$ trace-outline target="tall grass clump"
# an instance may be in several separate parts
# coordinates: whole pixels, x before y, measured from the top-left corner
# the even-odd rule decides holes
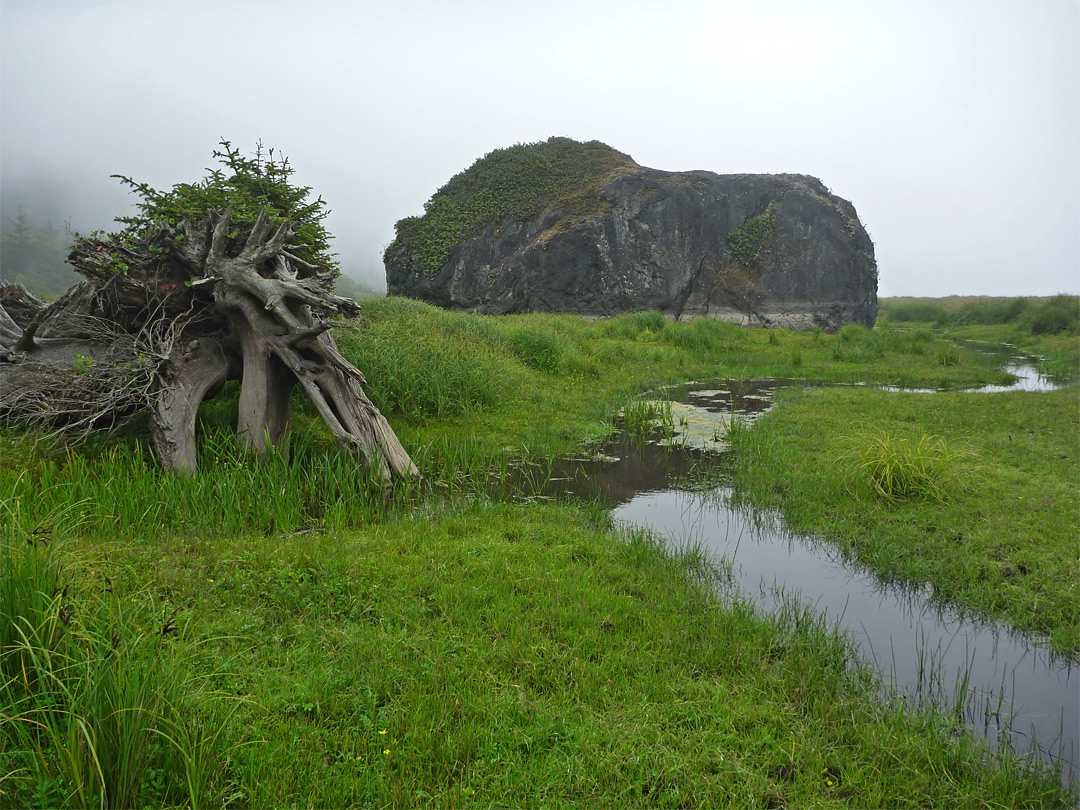
[[[938,345],[935,357],[937,364],[944,366],[956,366],[961,364],[961,355],[959,349],[952,343],[946,342]]]
[[[207,677],[195,675],[191,663],[195,647],[181,636],[176,611],[162,613],[146,594],[116,595],[107,575],[76,582],[74,573],[64,567],[60,542],[45,534],[5,533],[0,553],[0,769],[7,774],[1,795],[17,806],[133,807],[162,805],[200,807],[223,800],[227,780],[219,726],[203,714],[210,696]]]
[[[925,355],[928,346],[934,343],[934,333],[926,326],[903,332],[897,332],[898,340],[898,349],[905,353],[918,356]]]
[[[840,455],[840,464],[844,469],[850,484],[856,491],[867,483],[878,498],[891,503],[904,500],[924,498],[944,502],[948,496],[972,471],[970,463],[972,456],[971,452],[952,447],[943,439],[920,431],[912,435],[902,435],[877,428],[869,428],[848,440],[848,448]]]
[[[854,350],[847,359],[862,362],[872,362],[880,359],[890,347],[892,332],[885,329],[876,329],[869,332],[860,326],[859,331],[854,334]],[[847,326],[859,326],[854,323]]]
[[[840,341],[847,344],[852,344],[864,336],[867,332],[866,328],[860,324],[854,323],[849,323],[844,326],[837,332],[837,336]]]
[[[674,433],[674,419],[672,405],[670,400],[665,400],[634,398],[621,408],[619,412],[619,417],[622,428],[631,435],[641,436],[653,434],[659,431],[669,436]]]
[[[1080,296],[1062,293],[1042,301],[1034,301],[1028,298],[944,299],[937,301],[891,301],[884,298],[880,303],[880,320],[890,323],[923,323],[946,327],[1012,325],[1019,335],[1080,334]]]
[[[1017,322],[1029,312],[1032,306],[1028,299],[1022,297],[1013,299],[980,301],[966,303],[960,306],[951,318],[952,323],[956,325],[997,325]]]
[[[514,388],[519,375],[498,344],[494,329],[470,330],[462,328],[462,316],[444,312],[426,304],[399,298],[387,298],[370,302],[365,308],[366,322],[358,328],[337,330],[337,338],[343,353],[365,374],[367,395],[382,412],[416,418],[459,415],[498,404]]]
[[[21,653],[25,642],[32,641],[35,649],[41,651],[40,659],[45,660],[58,646],[63,630],[61,619],[64,615],[67,594],[61,582],[59,566],[53,561],[52,545],[46,535],[26,536],[24,546],[6,542],[0,552],[0,580],[3,586],[0,590],[0,677],[5,685],[20,680],[27,689],[41,681],[41,674],[34,669],[34,660]]]
[[[66,521],[81,521],[80,533],[87,538],[137,540],[181,534],[198,537],[286,534],[319,528],[348,528],[371,523],[391,506],[384,500],[382,483],[372,470],[334,446],[329,436],[313,435],[299,419],[288,444],[259,457],[246,451],[230,427],[210,427],[199,436],[200,472],[194,476],[179,476],[161,468],[144,442],[109,447],[100,453],[73,450],[34,460],[20,474],[0,467],[0,486],[20,508],[19,524],[31,527],[52,522],[59,511],[66,511]],[[0,529],[17,522],[0,514]]]
[[[562,369],[573,349],[571,342],[549,325],[531,320],[529,322],[507,331],[507,344],[513,355],[529,368],[548,373],[557,373]]]
[[[879,304],[879,318],[892,323],[905,322],[926,323],[930,324],[945,325],[951,323],[952,316],[949,310],[937,303],[925,302],[893,302],[883,299]]]
[[[626,339],[635,339],[646,333],[655,334],[663,332],[668,323],[667,319],[660,311],[643,311],[619,315],[606,322],[608,333],[614,337]]]
[[[673,345],[698,355],[730,350],[739,347],[746,339],[746,329],[731,322],[715,318],[698,317],[687,323],[665,322],[663,337]]]

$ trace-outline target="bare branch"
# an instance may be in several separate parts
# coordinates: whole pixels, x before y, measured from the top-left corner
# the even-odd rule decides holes
[[[292,253],[287,250],[283,249],[280,252],[292,262],[301,266],[309,270],[316,271],[320,269],[319,266],[305,261],[297,257]]]

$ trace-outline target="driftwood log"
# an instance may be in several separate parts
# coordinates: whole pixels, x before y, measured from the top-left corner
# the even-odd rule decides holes
[[[137,411],[147,411],[156,455],[166,469],[196,472],[195,424],[199,406],[229,379],[240,379],[238,433],[246,447],[259,453],[280,442],[289,430],[291,390],[299,383],[341,446],[359,453],[362,463],[373,465],[384,479],[416,477],[418,471],[381,413],[363,392],[364,376],[339,351],[330,332],[331,317],[359,318],[357,302],[332,294],[332,277],[297,257],[290,243],[296,231],[287,220],[275,228],[264,209],[252,225],[234,226],[230,208],[197,222],[183,222],[177,229],[164,228],[132,247],[90,238],[79,239],[67,260],[86,279],[48,306],[16,286],[0,286],[0,416],[11,423],[46,429],[55,434],[79,435],[111,425]]]

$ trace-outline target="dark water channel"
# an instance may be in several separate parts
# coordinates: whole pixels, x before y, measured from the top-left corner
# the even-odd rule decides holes
[[[787,531],[779,519],[729,507],[724,478],[724,431],[730,418],[753,419],[771,406],[775,388],[805,383],[773,381],[689,385],[664,392],[670,397],[676,445],[618,439],[594,459],[567,459],[545,472],[539,489],[544,497],[600,498],[618,520],[651,528],[679,547],[694,542],[732,565],[735,582],[743,597],[768,613],[793,598],[839,626],[850,636],[863,659],[875,666],[886,683],[914,701],[932,700],[953,710],[959,704],[968,727],[994,744],[1005,742],[1017,753],[1034,753],[1062,764],[1064,778],[1074,780],[1080,766],[1080,669],[1010,630],[933,605],[927,592],[891,586],[843,558],[829,545]],[[978,390],[1047,390],[1051,386],[1029,366],[1015,365],[1007,369],[1029,381],[1010,389],[993,386]],[[704,492],[688,483],[705,468],[721,481]]]

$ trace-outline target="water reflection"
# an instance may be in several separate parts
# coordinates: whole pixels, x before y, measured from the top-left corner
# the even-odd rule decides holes
[[[850,635],[858,650],[900,694],[914,701],[930,700],[949,707],[960,705],[967,726],[993,743],[1002,742],[1019,752],[1035,751],[1062,763],[1066,777],[1080,770],[1080,698],[1076,667],[1005,628],[935,606],[928,591],[889,586],[824,543],[787,532],[779,518],[732,509],[722,480],[726,454],[706,451],[724,447],[722,433],[732,418],[752,420],[769,408],[776,388],[806,384],[798,381],[729,381],[707,385],[693,384],[665,392],[672,402],[672,422],[663,441],[655,443],[621,438],[605,448],[599,457],[562,460],[549,469],[520,471],[511,486],[532,496],[601,500],[618,520],[652,528],[679,546],[693,540],[731,563],[739,592],[763,611],[771,611],[793,596],[831,619]],[[1021,385],[1006,390],[1049,390],[1032,366],[1018,363],[1009,368],[1021,378]],[[700,481],[704,473],[718,483],[704,491],[692,491],[687,482]],[[1000,387],[981,388],[990,394]]]
[[[1038,366],[1038,359],[1031,357],[1016,357],[1002,366],[1002,370],[1014,376],[1016,381],[1008,385],[988,385],[967,389],[958,389],[968,393],[994,393],[1024,391],[1029,392],[1044,392],[1057,390],[1063,386],[1056,380],[1041,373]],[[913,393],[941,393],[944,389],[906,388],[885,385],[884,390]]]
[[[831,547],[785,531],[779,521],[766,521],[725,506],[727,492],[722,489],[707,496],[670,488],[638,495],[612,510],[616,519],[650,527],[678,543],[690,539],[731,563],[740,594],[766,612],[777,608],[785,599],[796,596],[848,632],[863,658],[875,665],[885,680],[914,700],[927,699],[949,707],[962,703],[967,724],[995,744],[1001,735],[1018,752],[1032,751],[1036,744],[1049,756],[1077,764],[1077,741],[1080,737],[1080,699],[1075,668],[1001,626],[982,623],[933,604],[927,592],[891,587],[845,560]]]

